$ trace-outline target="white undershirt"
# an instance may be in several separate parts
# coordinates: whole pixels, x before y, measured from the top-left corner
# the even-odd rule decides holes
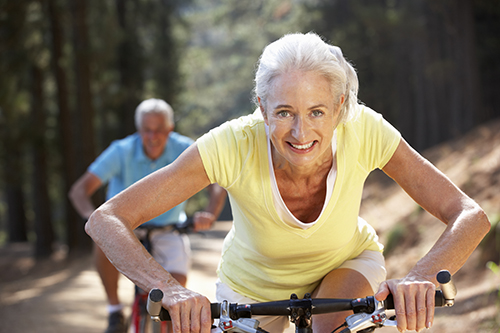
[[[305,230],[311,227],[316,223],[323,212],[332,195],[337,173],[336,152],[336,129],[332,139],[332,148],[333,162],[327,178],[327,189],[325,201],[320,215],[315,221],[308,223],[304,223],[297,219],[289,210],[283,200],[278,188],[275,175],[271,152],[271,142],[269,136],[269,130],[267,124],[265,127],[266,130],[268,150],[268,158],[269,170],[271,177],[271,184],[274,204],[279,217],[286,223],[291,226],[299,227]]]

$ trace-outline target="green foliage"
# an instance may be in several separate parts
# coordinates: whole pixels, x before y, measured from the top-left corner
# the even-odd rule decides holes
[[[406,140],[418,149],[423,149],[463,133],[485,119],[500,116],[491,103],[499,98],[496,91],[488,88],[499,84],[499,70],[498,51],[500,43],[497,24],[495,28],[489,26],[494,20],[499,21],[500,13],[498,2],[484,1],[466,1],[456,2],[444,0],[428,1],[413,1],[319,0],[308,8],[315,18],[308,27],[318,32],[333,43],[341,47],[346,57],[352,61],[357,69],[360,80],[359,96],[362,101],[382,114],[401,131]],[[478,110],[477,106],[483,102],[492,106]],[[468,85],[464,86],[463,76],[469,76]],[[475,26],[481,28],[477,33]]]
[[[219,0],[92,0],[86,2],[87,10],[84,14],[89,41],[88,54],[90,72],[91,104],[95,110],[95,130],[90,137],[81,136],[82,124],[76,114],[78,108],[73,17],[74,1],[52,0],[42,1],[32,0],[20,1],[0,0],[0,191],[0,220],[7,221],[6,187],[14,181],[16,190],[22,191],[27,202],[22,203],[30,228],[34,219],[31,176],[36,165],[28,166],[33,148],[43,140],[47,146],[49,176],[47,180],[55,227],[59,239],[67,238],[66,229],[70,229],[67,214],[67,181],[69,160],[84,171],[77,144],[96,138],[96,155],[112,142],[134,131],[133,110],[142,99],[150,97],[163,98],[173,105],[177,122],[177,131],[195,138],[225,121],[254,111],[255,107],[251,100],[255,65],[264,47],[286,33],[315,31],[343,49],[344,53],[357,67],[361,83],[360,98],[396,124],[403,133],[419,128],[423,143],[434,134],[444,135],[460,133],[460,127],[451,133],[443,123],[458,119],[467,122],[470,113],[460,108],[467,102],[458,98],[471,95],[475,91],[483,91],[482,106],[473,109],[488,113],[476,116],[484,120],[498,116],[500,65],[498,54],[500,47],[500,6],[498,2],[485,0],[473,1],[473,15],[477,30],[476,49],[467,48],[458,37],[465,34],[446,35],[466,24],[456,24],[448,9],[457,4],[449,1],[341,0],[265,0],[245,1]],[[33,67],[41,73],[44,99],[45,130],[41,139],[34,138],[38,124],[32,120],[33,98]],[[459,70],[470,66],[458,66],[450,45],[457,45],[459,50],[474,50],[479,63],[481,83],[474,86],[458,85],[476,81],[473,76]],[[53,5],[59,14],[62,52],[57,61],[66,77],[66,84],[60,88],[55,66],[54,39],[49,5]],[[395,228],[386,248],[387,252],[409,231]],[[75,152],[64,151],[63,128],[71,132]],[[67,99],[69,122],[62,123],[60,95]],[[193,211],[207,199],[201,193],[188,208]],[[448,110],[462,110],[454,114]],[[457,73],[464,77],[456,80]]]
[[[198,0],[183,12],[183,17],[190,27],[188,44],[181,62],[181,72],[186,81],[176,113],[178,130],[196,138],[213,127],[233,118],[253,112],[255,107],[252,101],[252,94],[255,65],[264,47],[284,34],[302,30],[303,7],[290,2],[277,0],[237,1],[222,0],[204,1]]]
[[[387,240],[384,249],[384,255],[388,256],[392,254],[396,248],[407,245],[410,246],[414,245],[418,240],[422,232],[426,232],[420,228],[418,224],[415,225],[414,221],[418,221],[424,211],[422,207],[416,204],[414,211],[409,214],[405,219],[394,225],[392,229],[388,233]]]
[[[500,260],[500,214],[496,213],[491,215],[488,217],[491,223],[491,227],[489,232],[483,239],[480,244],[479,247],[481,251],[481,255],[480,259],[482,265],[490,261],[495,262]]]
[[[497,277],[500,277],[500,263],[498,264],[494,263],[496,262],[489,261],[486,265],[486,267],[492,271]],[[500,308],[500,288],[498,288],[497,295],[497,301],[496,299],[497,308]],[[500,331],[498,332],[500,333]]]
[[[408,229],[406,225],[402,223],[398,223],[389,231],[386,243],[384,247],[384,254],[385,256],[389,256],[399,244],[401,244],[404,239],[408,233]]]
[[[86,2],[86,11],[73,13],[85,7],[75,7],[76,2],[56,0],[33,1],[0,1],[0,100],[0,144],[1,200],[9,203],[8,209],[2,209],[0,219],[14,225],[25,224],[21,219],[27,219],[29,230],[24,233],[31,238],[34,218],[35,220],[32,176],[38,166],[31,163],[31,154],[45,142],[48,146],[48,178],[43,180],[48,184],[49,195],[53,206],[53,220],[60,241],[69,241],[72,233],[79,233],[80,240],[86,237],[78,222],[70,220],[65,213],[74,208],[67,206],[67,189],[79,174],[68,178],[70,171],[66,163],[70,158],[82,171],[88,167],[87,163],[82,161],[79,145],[97,138],[98,146],[92,148],[97,154],[113,140],[120,138],[134,131],[133,116],[135,108],[139,102],[150,94],[171,101],[178,94],[180,83],[178,70],[178,44],[174,37],[169,38],[174,30],[170,22],[175,22],[179,7],[187,2],[148,0],[98,1],[94,0]],[[91,108],[97,109],[91,123],[97,125],[95,131],[82,136],[84,126],[75,111],[82,105],[78,102],[76,91],[81,91],[82,83],[90,86],[91,92],[87,99],[92,107],[81,111],[91,114]],[[45,117],[43,137],[34,136],[42,124],[31,119],[34,106],[34,93],[33,68],[37,68],[43,87],[43,101],[37,101]],[[76,63],[77,51],[74,30],[74,13],[86,23],[83,33],[88,35],[89,45],[85,49],[86,63]],[[61,49],[57,62],[66,78],[64,83],[54,70],[56,37],[60,37]],[[76,81],[76,66],[88,67],[90,71],[88,82]],[[61,148],[67,140],[75,140],[73,157]],[[61,94],[67,102],[67,123],[62,122]],[[55,36],[55,31],[53,17],[58,19],[60,36]],[[67,128],[72,137],[61,137],[62,127]],[[159,87],[149,91],[145,87]],[[2,192],[6,188],[15,190]]]
[[[486,265],[487,268],[491,270],[494,274],[500,276],[500,265],[498,265],[495,263],[491,261],[489,261]],[[499,298],[500,296],[500,290],[499,292]]]

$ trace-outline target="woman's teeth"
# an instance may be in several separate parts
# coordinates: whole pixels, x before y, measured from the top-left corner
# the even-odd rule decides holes
[[[311,148],[314,143],[314,141],[311,142],[307,144],[302,145],[298,145],[290,143],[292,147],[296,148],[297,149],[306,149]]]

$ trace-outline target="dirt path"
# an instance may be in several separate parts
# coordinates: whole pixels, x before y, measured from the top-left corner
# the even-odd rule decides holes
[[[99,279],[88,256],[68,264],[64,261],[56,260],[35,266],[29,255],[31,250],[24,245],[15,245],[0,250],[0,332],[19,333],[24,332],[51,333],[84,333],[103,332],[106,325],[106,313],[104,293]],[[476,273],[472,279],[464,275],[458,283],[459,294],[454,308],[437,311],[434,327],[426,332],[446,333],[451,332],[476,332],[499,333],[500,331],[492,319],[498,316],[498,309],[495,304],[496,298],[495,290],[500,285],[500,281],[490,272],[484,271]],[[215,271],[224,237],[230,226],[229,222],[219,222],[214,229],[202,236],[196,235],[191,236],[193,252],[193,268],[189,277],[188,287],[207,296],[214,302],[214,283],[216,279]],[[120,282],[120,293],[123,300],[130,302],[133,297],[133,287],[131,282],[124,278]],[[386,328],[377,331],[383,333],[398,332],[394,329]]]
[[[0,250],[0,323],[0,332],[19,333],[24,332],[51,333],[82,333],[103,332],[106,326],[106,303],[101,283],[92,263],[90,255],[69,263],[56,259],[50,262],[35,265],[30,256],[31,250],[26,244],[16,244]],[[222,244],[222,240],[231,224],[227,222],[217,222],[216,227],[203,235],[190,235],[193,252],[193,269],[189,276],[188,287],[205,295],[214,301],[214,286],[216,278],[215,271]],[[133,298],[133,284],[123,277],[120,281],[120,297],[129,306]]]

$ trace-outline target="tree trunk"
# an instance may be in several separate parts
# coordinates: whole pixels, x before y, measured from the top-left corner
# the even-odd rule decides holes
[[[25,213],[25,198],[22,186],[22,178],[21,174],[23,169],[22,156],[20,149],[23,145],[19,144],[15,144],[14,140],[5,143],[6,153],[7,158],[5,162],[5,177],[7,209],[7,218],[8,242],[25,242],[28,240],[27,233],[27,221]]]
[[[121,41],[118,46],[118,68],[120,75],[120,84],[121,96],[118,109],[119,118],[122,125],[119,130],[121,138],[136,131],[134,117],[136,107],[140,103],[143,89],[143,57],[141,53],[142,48],[139,43],[136,30],[137,25],[130,22],[135,15],[132,12],[137,5],[134,1],[126,0],[116,0],[116,5],[118,21],[122,30],[122,36]]]
[[[470,129],[477,124],[479,119],[484,119],[481,92],[479,74],[479,68],[476,51],[477,47],[475,38],[476,34],[475,30],[473,1],[469,0],[459,0],[456,2],[457,10],[456,25],[460,41],[459,50],[461,50],[461,60],[458,65],[459,71],[463,69],[463,96],[465,97],[464,104],[464,115],[462,118],[463,123],[460,134],[462,134]]]
[[[74,131],[71,110],[69,104],[69,96],[68,81],[66,73],[67,68],[63,67],[64,60],[63,53],[64,38],[61,23],[61,12],[56,0],[46,0],[49,19],[51,24],[52,48],[52,66],[56,81],[57,91],[57,103],[59,111],[58,116],[59,139],[62,159],[62,166],[63,198],[62,202],[65,213],[65,224],[66,242],[70,250],[76,248],[79,224],[81,220],[77,213],[73,208],[67,195],[71,186],[77,180],[76,163],[76,152]]]
[[[3,162],[0,169],[2,174],[7,211],[5,224],[8,242],[27,242],[27,219],[25,213],[25,196],[23,192],[23,173],[25,165],[23,160],[24,146],[23,138],[26,121],[24,113],[19,110],[20,95],[23,90],[22,79],[26,73],[25,52],[23,46],[25,42],[23,31],[25,24],[27,6],[25,2],[13,1],[8,4],[4,1],[0,6],[0,12],[5,13],[8,7],[8,15],[2,15],[2,20],[0,26],[0,43],[1,47],[0,60],[0,158]]]
[[[35,258],[44,258],[49,257],[52,253],[52,247],[54,240],[54,235],[52,226],[51,209],[51,204],[48,191],[47,152],[45,141],[46,119],[44,112],[43,83],[43,77],[42,72],[39,67],[34,66],[32,73],[32,81],[33,85],[32,94],[33,98],[32,107],[33,134],[32,138],[33,158],[33,177],[32,186],[35,218],[34,223],[36,236],[35,253]]]
[[[155,52],[157,56],[154,70],[156,85],[156,93],[161,95],[169,104],[173,105],[174,109],[179,91],[179,65],[178,46],[172,31],[172,18],[175,8],[172,1],[166,0],[160,0],[158,6],[161,13],[165,15],[159,15],[158,30],[158,35],[155,44]]]
[[[77,170],[78,174],[83,174],[95,157],[95,134],[93,120],[94,122],[94,110],[92,100],[91,85],[90,56],[89,52],[90,48],[88,37],[88,29],[86,21],[87,17],[87,2],[84,0],[69,0],[72,7],[73,37],[73,41],[75,57],[76,87],[76,109],[77,111],[76,124],[80,126],[81,134],[77,142],[81,143],[81,153],[78,151],[80,157],[77,161]],[[91,249],[91,241],[84,231],[84,221],[81,221],[77,227],[77,242],[76,247],[80,250],[86,252]]]

